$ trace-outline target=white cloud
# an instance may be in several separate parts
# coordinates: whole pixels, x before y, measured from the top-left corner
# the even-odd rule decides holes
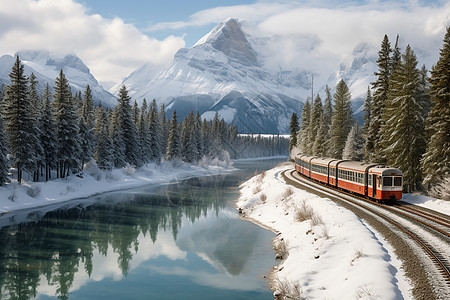
[[[244,28],[252,37],[254,41],[263,40],[267,43],[257,43],[256,48],[265,55],[266,65],[273,68],[291,69],[298,68],[311,71],[319,75],[328,76],[346,56],[351,55],[354,48],[361,43],[368,44],[374,56],[378,50],[384,35],[386,33],[394,44],[396,34],[400,34],[400,47],[404,50],[407,44],[411,44],[419,59],[419,63],[425,63],[429,69],[437,60],[445,31],[445,27],[450,25],[450,3],[443,1],[427,2],[423,4],[413,0],[397,1],[344,1],[336,5],[336,1],[327,0],[319,1],[307,0],[305,1],[281,1],[277,3],[264,1],[253,4],[213,8],[197,12],[184,21],[154,24],[149,30],[186,28],[218,23],[229,17],[236,17],[244,24]]]
[[[144,34],[131,24],[125,24],[120,18],[106,19],[97,14],[89,15],[83,5],[76,3],[71,0],[41,0],[37,1],[29,0],[2,0],[0,7],[0,54],[14,54],[17,50],[28,49],[43,49],[52,51],[76,53],[89,67],[96,78],[102,82],[118,82],[135,69],[148,61],[156,65],[165,65],[171,61],[175,52],[186,44],[182,37],[169,36],[163,40],[154,39]]]

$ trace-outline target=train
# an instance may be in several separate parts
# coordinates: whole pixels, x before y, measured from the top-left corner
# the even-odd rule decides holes
[[[297,172],[306,177],[322,183],[328,186],[354,194],[360,195],[377,202],[394,202],[402,198],[403,175],[401,170],[389,167],[381,164],[339,159],[306,155],[295,155],[295,160],[294,165]]]

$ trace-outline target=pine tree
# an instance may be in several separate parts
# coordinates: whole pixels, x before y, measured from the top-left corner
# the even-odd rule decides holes
[[[140,111],[137,103],[136,100],[135,100],[133,104],[132,111],[132,118],[133,122],[137,128],[139,122],[140,116]]]
[[[43,150],[46,174],[46,182],[51,178],[51,169],[56,166],[57,149],[56,126],[53,114],[50,100],[52,96],[51,95],[50,90],[48,84],[47,84],[43,94],[43,105],[41,125],[41,129],[42,133],[41,138],[41,143]]]
[[[94,106],[91,89],[89,85],[87,85],[84,92],[83,103],[81,109],[81,113],[79,125],[80,130],[81,148],[81,161],[82,165],[87,162],[93,157],[94,145],[94,126],[95,122],[94,111]]]
[[[132,165],[136,166],[140,166],[141,164],[139,157],[140,152],[138,140],[136,127],[132,119],[132,112],[130,104],[130,97],[128,96],[128,92],[125,86],[121,86],[123,87],[119,90],[119,103],[116,107],[116,116],[118,123],[117,125],[119,126],[123,134],[124,139],[123,139],[125,146],[125,161]]]
[[[165,157],[169,135],[169,123],[166,119],[165,112],[165,107],[162,103],[161,108],[159,114],[160,125],[161,131],[161,147],[162,157]]]
[[[431,85],[430,92],[432,105],[426,125],[427,133],[429,137],[429,141],[426,148],[426,151],[421,161],[424,175],[424,180],[423,182],[427,189],[431,189],[450,177],[450,27],[448,27],[443,42],[443,46],[440,50],[440,55],[437,63],[431,71],[431,77],[429,80]]]
[[[350,101],[351,95],[347,85],[344,80],[340,80],[336,87],[336,90],[334,96],[334,103],[335,101],[334,110],[330,132],[330,139],[331,151],[332,157],[337,158],[341,158],[342,154],[349,131],[350,132],[353,122],[352,110]]]
[[[363,109],[364,113],[363,118],[364,123],[362,131],[362,134],[365,140],[365,149],[364,158],[368,161],[370,157],[370,153],[373,153],[374,149],[374,142],[376,141],[369,139],[374,137],[369,135],[370,125],[372,121],[372,106],[373,100],[371,92],[369,87],[368,86],[367,94],[365,100]]]
[[[151,160],[155,162],[159,163],[162,157],[162,148],[161,143],[162,135],[161,120],[159,119],[160,115],[158,111],[156,100],[154,99],[151,104],[148,118],[150,135],[150,139],[149,143],[151,152]]]
[[[151,161],[153,155],[151,148],[151,131],[149,127],[149,122],[148,118],[149,118],[147,110],[147,103],[144,98],[141,108],[139,118],[137,125],[137,130],[141,153],[140,156],[141,161],[144,163]]]
[[[343,151],[342,158],[351,160],[360,161],[364,158],[364,141],[361,129],[357,121],[352,127],[348,135],[345,146]]]
[[[323,116],[323,114],[322,114],[319,119],[320,120],[318,129],[314,144],[313,143],[312,153],[313,155],[322,156],[326,156],[327,154],[327,131]]]
[[[390,88],[386,105],[384,111],[384,118],[380,142],[386,146],[383,152],[388,164],[403,171],[403,181],[404,189],[408,192],[416,190],[420,187],[422,176],[420,168],[420,160],[424,152],[425,148],[423,109],[417,99],[418,94],[419,72],[416,67],[417,63],[416,57],[414,53],[408,45],[401,59],[393,73],[389,84]]]
[[[397,34],[395,45],[393,50],[391,51],[393,52],[391,60],[391,68],[390,66],[391,74],[396,67],[401,58],[401,53],[400,49],[398,45],[399,35]]]
[[[311,154],[310,149],[308,149],[308,134],[310,118],[311,111],[311,107],[309,102],[309,98],[307,98],[306,102],[302,110],[302,118],[301,122],[300,129],[298,132],[297,139],[297,143],[301,153],[304,154]]]
[[[4,107],[5,131],[7,135],[13,164],[17,169],[18,182],[21,183],[22,177],[22,170],[32,171],[36,171],[36,154],[33,147],[38,143],[36,139],[35,131],[33,127],[36,124],[33,113],[33,105],[30,99],[30,95],[27,77],[24,74],[24,66],[17,55],[16,60],[9,75],[11,84],[5,87],[4,98]]]
[[[110,133],[110,137],[112,145],[112,150],[113,164],[115,168],[123,168],[126,164],[126,157],[125,159],[126,148],[124,139],[125,139],[122,129],[120,125],[120,119],[118,115],[119,113],[116,106],[116,110],[113,113],[111,119]],[[103,130],[104,124],[102,130]]]
[[[424,119],[427,119],[430,109],[431,103],[429,91],[430,86],[428,80],[427,81],[428,78],[427,73],[428,75],[428,71],[426,68],[424,64],[421,69],[419,71],[419,75],[418,96],[418,101],[422,107],[423,109],[423,115]]]
[[[195,123],[194,132],[196,144],[196,154],[195,161],[200,161],[202,158],[204,154],[204,139],[202,131],[202,122],[200,113],[197,111],[195,118]],[[235,133],[234,131],[230,132],[230,133],[233,137],[237,137],[237,128],[235,127],[236,129]]]
[[[313,153],[313,148],[317,133],[319,127],[322,119],[323,110],[321,98],[320,97],[318,93],[313,103],[311,110],[309,126],[308,137],[308,144],[307,148],[310,149],[310,153]]]
[[[8,175],[8,167],[7,152],[6,141],[4,133],[3,124],[3,122],[0,118],[0,186],[1,186],[10,181]]]
[[[55,91],[54,99],[53,103],[55,112],[55,118],[57,129],[57,157],[59,164],[59,176],[63,178],[70,173],[70,169],[75,170],[79,169],[81,153],[79,130],[79,123],[77,111],[71,92],[69,84],[62,70],[61,69],[59,76],[56,80],[54,89]]]
[[[110,137],[109,136],[109,124],[106,112],[102,107],[97,108],[95,124],[98,124],[96,132],[97,138],[96,137],[97,142],[95,146],[94,157],[98,165],[101,169],[110,170],[114,167],[114,146]],[[123,160],[121,163],[123,164]]]
[[[170,161],[171,160],[175,160],[179,158],[180,156],[180,138],[178,128],[178,123],[177,119],[176,110],[174,110],[171,122],[170,123],[170,127],[169,136],[166,154],[166,159]]]
[[[331,127],[331,123],[333,111],[332,104],[332,98],[330,90],[328,86],[329,85],[326,85],[325,90],[325,94],[326,94],[324,103],[323,112],[323,117],[326,131],[328,132],[329,128]]]
[[[378,72],[374,72],[378,79],[372,85],[374,91],[373,95],[373,99],[371,121],[367,139],[374,142],[373,150],[369,153],[369,158],[371,161],[384,162],[382,151],[384,149],[384,145],[380,141],[380,135],[383,119],[384,109],[387,99],[387,94],[389,90],[389,80],[391,73],[392,61],[390,55],[392,51],[388,37],[385,35],[381,45],[381,49],[378,53],[379,57],[377,61],[378,68]]]
[[[36,169],[34,172],[34,181],[39,181],[39,173],[40,175],[39,169],[45,166],[43,149],[40,142],[42,138],[41,127],[42,102],[37,93],[37,88],[38,80],[37,82],[36,77],[33,72],[29,77],[30,91],[30,98],[32,107],[32,111],[34,120],[33,130],[33,134],[35,137],[35,143],[36,143],[33,147],[35,151]]]
[[[182,123],[181,136],[181,157],[183,161],[190,163],[194,161],[197,156],[196,149],[196,143],[194,133],[194,116],[191,110]]]
[[[299,126],[297,114],[295,112],[293,113],[292,114],[290,124],[290,136],[289,151],[291,154],[292,148],[297,146],[297,133],[299,129]]]

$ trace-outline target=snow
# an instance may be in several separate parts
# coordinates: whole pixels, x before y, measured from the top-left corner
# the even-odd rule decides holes
[[[450,201],[443,200],[434,198],[432,197],[416,193],[414,194],[403,194],[402,201],[406,202],[423,207],[436,211],[437,211],[450,216]]]
[[[300,285],[302,297],[316,299],[346,299],[350,298],[375,299],[412,298],[410,285],[402,269],[399,259],[394,255],[392,247],[375,231],[351,212],[337,205],[332,201],[293,187],[286,186],[280,174],[283,170],[291,169],[290,165],[275,168],[252,178],[241,185],[241,196],[237,202],[237,207],[242,210],[243,215],[279,233],[273,244],[284,241],[289,254],[274,271],[275,286],[277,281]],[[309,220],[299,222],[296,217],[302,206],[308,207],[314,211],[316,224]]]
[[[232,166],[227,163],[215,160],[211,162],[205,162],[200,165],[192,165],[181,162],[167,162],[163,161],[160,165],[154,163],[150,163],[136,170],[131,167],[127,167],[110,171],[105,171],[101,170],[92,162],[88,164],[83,173],[81,178],[75,175],[71,175],[63,179],[54,179],[47,182],[40,182],[24,181],[19,185],[16,180],[0,188],[0,215],[6,213],[23,209],[46,206],[81,198],[85,198],[107,192],[126,189],[151,184],[162,184],[197,176],[201,176],[214,175],[233,170]]]

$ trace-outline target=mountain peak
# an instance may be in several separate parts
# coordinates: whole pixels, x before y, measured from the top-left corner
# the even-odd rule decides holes
[[[230,58],[242,61],[247,61],[253,64],[257,62],[256,54],[252,47],[248,41],[240,23],[239,23],[238,19],[230,18],[219,24],[193,46],[193,48],[199,46],[206,44],[210,44],[215,49],[222,52]]]

